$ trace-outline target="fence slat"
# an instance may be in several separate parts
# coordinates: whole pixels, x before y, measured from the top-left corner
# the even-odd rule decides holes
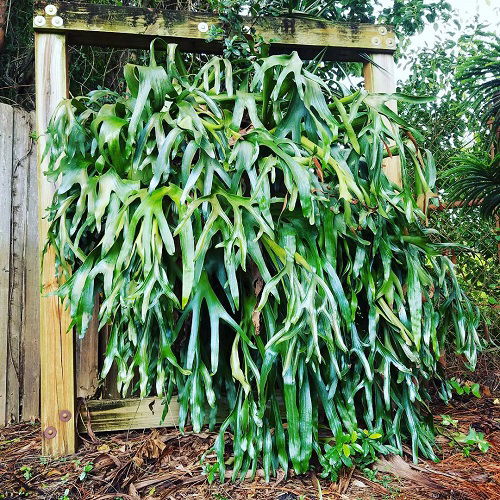
[[[8,390],[7,383],[7,368],[9,357],[9,339],[8,335],[9,317],[9,270],[10,266],[11,194],[12,154],[13,126],[13,108],[0,102],[0,179],[3,179],[0,183],[0,425],[5,425],[9,420],[7,409]]]
[[[11,421],[19,422],[20,412],[20,385],[22,374],[21,340],[23,336],[25,312],[24,304],[25,288],[25,263],[27,216],[26,205],[28,194],[28,188],[29,156],[31,139],[30,118],[29,114],[19,109],[13,109],[12,173],[11,178],[11,220],[10,243],[9,296],[8,326],[9,346],[9,356],[7,366],[7,415]]]
[[[40,273],[40,263],[38,247],[38,200],[36,148],[34,141],[30,141],[30,152],[29,161],[26,165],[27,179],[26,218],[25,257],[24,266],[25,264],[24,325],[22,339],[22,365],[23,369],[21,402],[22,408],[22,420],[33,420],[39,417],[40,392],[39,315],[40,289],[39,279]],[[34,131],[34,113],[30,114],[30,131]]]

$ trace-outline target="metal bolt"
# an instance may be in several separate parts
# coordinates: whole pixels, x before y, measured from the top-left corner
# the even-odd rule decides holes
[[[377,46],[381,44],[381,40],[380,37],[376,36],[374,37],[372,37],[371,41],[372,45],[373,45]]]
[[[45,9],[46,14],[50,16],[54,16],[57,12],[57,8],[55,5],[51,4],[50,4],[46,6]]]
[[[59,413],[59,417],[61,421],[66,422],[70,420],[72,416],[71,412],[68,410],[61,410]]]
[[[56,16],[52,18],[51,22],[54,27],[59,27],[63,26],[64,22],[62,18],[60,16]]]
[[[202,33],[204,33],[208,31],[209,27],[207,23],[205,22],[200,22],[198,25],[198,30]]]
[[[378,32],[383,36],[387,34],[387,32],[388,32],[386,27],[382,26],[378,28]]]
[[[386,39],[386,44],[390,47],[394,46],[395,44],[395,39],[393,38],[390,38]]]
[[[50,439],[52,439],[56,437],[57,431],[54,427],[50,426],[46,428],[43,433],[45,438]]]
[[[40,26],[40,27],[45,25],[46,24],[46,20],[45,17],[39,15],[34,18],[34,25],[36,26]]]

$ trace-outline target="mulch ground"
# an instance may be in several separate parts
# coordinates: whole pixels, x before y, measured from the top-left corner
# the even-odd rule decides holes
[[[285,478],[281,475],[266,484],[259,470],[256,479],[239,483],[209,484],[200,464],[200,457],[213,443],[215,436],[211,433],[181,435],[176,429],[164,429],[104,434],[94,437],[84,436],[77,454],[59,459],[53,459],[41,456],[40,428],[38,424],[22,424],[0,429],[0,499],[33,498],[65,500],[82,499],[147,499],[151,500],[194,499],[228,500],[233,499],[283,500],[330,499],[462,499],[480,500],[487,499],[500,499],[500,400],[482,397],[454,402],[452,406],[437,405],[432,408],[438,425],[442,422],[440,415],[445,414],[459,421],[458,428],[466,434],[471,427],[484,434],[491,446],[486,454],[474,449],[467,458],[459,445],[450,446],[450,439],[442,435],[438,437],[440,462],[422,461],[414,465],[408,456],[385,457],[372,466],[373,472],[345,469],[336,483],[319,478],[313,473]]]

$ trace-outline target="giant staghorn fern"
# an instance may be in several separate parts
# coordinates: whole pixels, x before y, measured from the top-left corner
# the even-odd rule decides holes
[[[207,422],[213,428],[222,408],[227,410],[215,447],[223,480],[228,430],[232,436],[233,478],[244,477],[261,465],[267,478],[279,468],[307,471],[313,455],[327,469],[329,441],[345,434],[370,433],[376,452],[401,452],[403,440],[410,439],[414,455],[433,457],[433,425],[427,421],[427,387],[432,379],[443,381],[439,361],[449,331],[454,331],[456,349],[474,366],[479,341],[477,312],[459,288],[450,260],[443,255],[443,245],[432,243],[423,210],[433,190],[435,170],[430,153],[417,147],[421,136],[384,104],[389,99],[411,99],[405,96],[358,93],[345,96],[335,95],[294,53],[259,59],[234,73],[230,61],[214,57],[195,75],[188,75],[174,46],[168,46],[166,67],[156,64],[153,43],[150,66],[126,65],[127,96],[103,90],[62,102],[48,129],[49,178],[60,183],[48,215],[51,225],[47,241],[56,251],[59,271],[68,279],[56,293],[67,301],[77,333],[84,336],[90,322],[96,295],[100,295],[99,324],[111,324],[102,377],[117,363],[119,388],[123,394],[158,395],[168,404],[174,396],[180,403],[179,425],[182,431],[189,420],[196,432]],[[382,159],[399,153],[404,186],[393,185],[382,172]],[[440,384],[444,398],[447,394],[446,384]]]

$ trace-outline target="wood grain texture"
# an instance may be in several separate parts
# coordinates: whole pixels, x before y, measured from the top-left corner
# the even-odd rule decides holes
[[[369,92],[384,93],[392,93],[396,92],[395,62],[392,54],[374,54],[370,57],[376,65],[367,62],[364,66],[364,71],[365,87]],[[382,163],[384,172],[389,179],[398,186],[402,186],[402,176],[401,165],[399,156],[394,156],[391,158],[385,158]],[[387,102],[388,107],[397,113],[397,104],[395,100]],[[387,119],[387,124],[392,127],[393,126]]]
[[[42,436],[42,450],[44,454],[56,456],[75,452],[76,439],[74,410],[75,395],[74,384],[74,349],[73,332],[68,330],[71,322],[69,312],[56,296],[46,296],[59,286],[55,273],[55,252],[50,248],[43,256],[41,280],[42,296],[40,303],[40,345],[41,367],[41,421],[42,433],[50,427],[56,430],[52,432],[53,439]],[[39,230],[40,252],[43,249],[49,224],[45,217],[47,208],[50,204],[56,187],[43,176],[48,158],[43,159],[43,153],[46,141],[44,135],[50,118],[61,100],[67,96],[67,65],[66,40],[64,35],[35,33],[35,42],[36,109],[38,169],[39,206]],[[59,413],[64,410],[70,411],[72,416],[68,422],[61,421]]]
[[[78,421],[78,428],[80,432],[86,432],[86,427],[90,418],[91,427],[93,432],[103,432],[123,430],[143,429],[159,427],[173,427],[178,425],[179,405],[177,401],[171,401],[167,415],[161,424],[161,418],[164,407],[161,403],[161,399],[157,398],[146,398],[142,399],[130,398],[126,399],[106,400],[90,400],[83,403],[80,409]]]
[[[98,316],[99,310],[99,295],[96,293],[94,308],[92,318],[85,336],[76,340],[75,350],[76,354],[76,397],[89,398],[94,396],[98,388],[99,384],[98,368],[99,362],[99,332],[98,328],[99,324]]]
[[[38,186],[36,144],[31,140],[30,160],[28,166],[27,190],[28,194],[26,202],[26,232],[25,265],[24,327],[22,341],[22,369],[23,373],[22,382],[22,420],[31,421],[40,417],[40,335],[39,331],[40,325],[40,266],[38,228]],[[34,130],[35,124],[34,112],[31,117],[31,129]]]
[[[21,386],[23,371],[22,340],[25,334],[25,311],[26,275],[25,266],[26,250],[27,216],[28,182],[31,142],[31,119],[29,114],[20,109],[13,109],[13,136],[12,159],[11,192],[11,225],[10,248],[9,297],[9,357],[7,367],[7,386],[8,390],[7,413],[11,421],[20,421]],[[29,334],[37,334],[36,331]]]
[[[38,2],[35,9],[35,15],[43,16],[47,22],[42,26],[33,25],[38,32],[54,32],[65,33],[68,37],[69,43],[137,48],[148,48],[150,41],[156,37],[161,37],[170,42],[178,43],[182,50],[193,52],[220,53],[223,47],[218,43],[206,43],[207,33],[198,29],[199,23],[205,23],[209,26],[221,24],[218,18],[215,14],[105,5],[85,5],[59,1],[56,15],[63,19],[63,26],[54,26],[52,22],[53,17],[45,15],[44,9],[45,3]],[[272,47],[274,54],[296,49],[302,57],[313,57],[326,47],[325,59],[336,60],[363,61],[362,53],[388,52],[393,53],[396,48],[396,39],[391,26],[355,23],[334,23],[309,19],[304,17],[270,17],[260,19],[255,26],[258,33],[268,40],[274,39]],[[255,21],[248,19],[248,25]]]
[[[13,108],[0,102],[0,215],[0,337],[0,425],[4,425],[10,421],[8,413],[10,409],[8,379],[10,353],[9,346],[9,295],[10,247],[11,225],[11,188],[13,140]]]

